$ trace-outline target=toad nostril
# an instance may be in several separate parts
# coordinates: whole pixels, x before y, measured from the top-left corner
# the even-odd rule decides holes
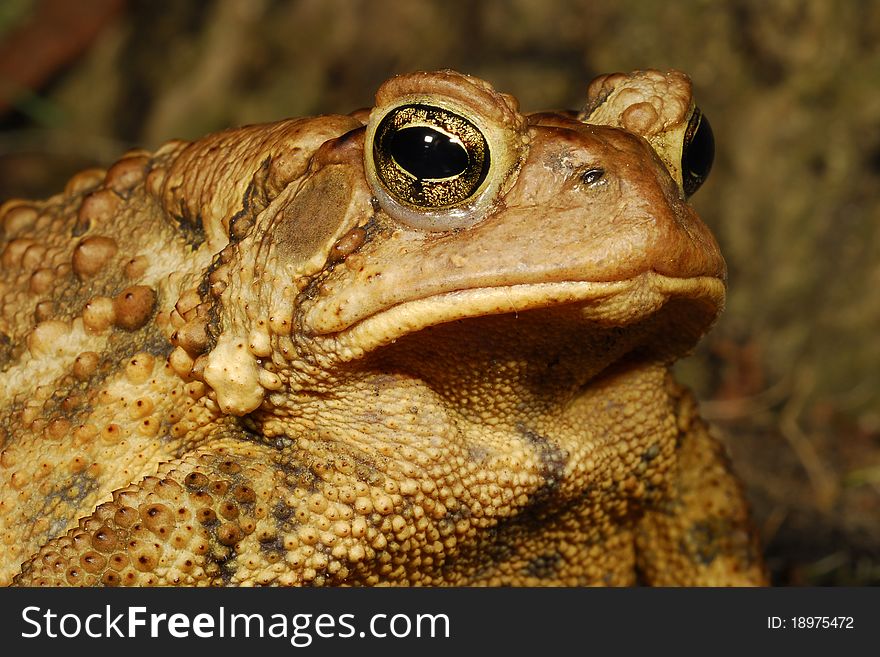
[[[605,173],[604,169],[598,168],[590,168],[582,174],[581,179],[584,185],[591,185],[596,183],[603,177]]]

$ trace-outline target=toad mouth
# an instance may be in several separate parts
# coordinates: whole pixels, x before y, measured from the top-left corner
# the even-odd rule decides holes
[[[712,276],[676,278],[649,271],[622,281],[608,282],[573,281],[518,284],[448,291],[420,298],[405,300],[363,318],[336,332],[319,334],[318,338],[330,339],[346,351],[361,353],[372,351],[425,328],[467,319],[576,305],[585,321],[602,326],[624,326],[640,321],[657,312],[674,298],[693,304],[702,327],[699,333],[708,328],[723,308],[726,284],[719,278]]]

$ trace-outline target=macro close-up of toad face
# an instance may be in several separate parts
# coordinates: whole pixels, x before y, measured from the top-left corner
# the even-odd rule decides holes
[[[601,76],[590,84],[582,111],[520,114],[516,100],[476,78],[446,70],[395,76],[380,87],[373,110],[253,125],[127,154],[106,170],[89,169],[71,178],[64,191],[43,201],[12,200],[2,206],[0,341],[0,534],[0,583],[23,585],[737,585],[766,583],[764,568],[744,497],[721,446],[710,436],[689,393],[673,381],[668,368],[708,331],[724,305],[726,268],[715,240],[688,203],[712,166],[713,137],[684,73],[649,71]]]

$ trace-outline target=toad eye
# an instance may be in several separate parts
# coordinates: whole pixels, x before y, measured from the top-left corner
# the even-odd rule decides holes
[[[489,169],[489,149],[486,139],[477,127],[464,117],[443,108],[420,104],[412,104],[399,107],[389,113],[378,125],[373,144],[373,156],[378,177],[388,192],[400,202],[411,207],[433,210],[447,209],[467,201],[480,189]]]
[[[713,164],[715,148],[714,137],[710,124],[699,108],[695,108],[685,133],[681,164],[682,169],[683,186],[686,198],[695,193],[707,178]]]
[[[468,153],[459,139],[436,129],[424,126],[403,128],[390,136],[389,151],[394,161],[397,165],[416,179],[428,180],[449,178],[465,173],[468,163]]]
[[[601,180],[606,172],[603,169],[596,167],[586,170],[581,176],[581,181],[588,186],[593,185]]]

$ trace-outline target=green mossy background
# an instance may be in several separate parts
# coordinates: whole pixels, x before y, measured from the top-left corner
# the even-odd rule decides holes
[[[50,195],[79,167],[109,163],[131,145],[152,148],[173,137],[191,138],[232,125],[369,106],[377,85],[396,72],[450,67],[479,76],[519,98],[524,110],[580,106],[586,83],[596,74],[640,68],[679,68],[692,76],[701,108],[711,120],[718,144],[714,171],[693,201],[720,241],[729,265],[730,296],[723,319],[678,373],[697,390],[746,484],[775,584],[880,584],[880,139],[880,2],[807,0],[652,1],[524,0],[217,0],[201,2],[130,0],[83,54],[63,64],[45,85],[14,95],[14,108],[0,118],[0,198]],[[38,0],[8,0],[0,13],[0,40],[22,26]]]

